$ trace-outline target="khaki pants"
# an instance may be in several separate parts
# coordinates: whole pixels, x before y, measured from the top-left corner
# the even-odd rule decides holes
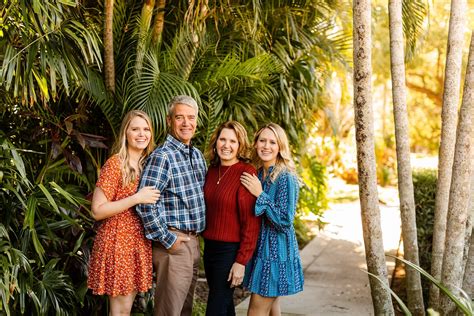
[[[158,242],[153,242],[153,264],[156,275],[156,285],[154,301],[155,305],[154,310],[154,316],[191,316],[192,310],[194,293],[196,285],[200,256],[199,241],[197,236],[190,236],[190,241],[185,243],[178,249],[174,251],[167,250]],[[186,234],[174,231],[172,232],[178,235],[188,236]]]

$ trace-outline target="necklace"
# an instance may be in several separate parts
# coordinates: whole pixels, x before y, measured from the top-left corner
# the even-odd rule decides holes
[[[221,174],[221,165],[219,165],[218,170],[218,179],[217,184],[218,186],[221,180],[225,175],[232,167],[234,165],[229,166],[227,170],[222,174],[222,177]]]

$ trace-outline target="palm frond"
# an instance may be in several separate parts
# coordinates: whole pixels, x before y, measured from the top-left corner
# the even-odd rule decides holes
[[[42,274],[35,285],[35,292],[39,294],[39,298],[41,305],[41,310],[45,315],[50,310],[55,310],[57,315],[68,315],[71,310],[73,309],[75,301],[74,289],[72,285],[70,277],[68,275],[64,274],[62,270],[56,268],[59,259],[51,259],[46,265]]]
[[[168,73],[160,72],[158,60],[157,56],[152,54],[148,54],[144,57],[147,61],[143,68],[139,78],[131,77],[127,83],[127,89],[129,97],[124,104],[124,108],[128,111],[132,109],[140,109],[148,113],[153,123],[157,139],[163,139],[166,134],[167,127],[166,124],[167,106],[169,102],[174,96],[183,94],[188,95],[194,98],[200,103],[200,98],[198,93],[192,84],[175,75]]]
[[[201,144],[201,151],[205,151],[205,148],[202,148],[207,144],[209,144],[210,138],[213,133],[224,118],[222,115],[218,115],[222,109],[223,103],[222,98],[219,98],[216,89],[208,93],[206,99],[202,99],[203,107],[206,113],[206,118],[204,126],[206,126],[203,133],[202,139],[195,142]]]
[[[406,59],[411,60],[414,56],[416,47],[419,41],[420,37],[424,36],[424,29],[423,25],[428,15],[429,5],[427,1],[423,0],[411,0],[407,1],[402,1],[402,11],[403,27],[406,45]]]
[[[70,85],[83,75],[84,65],[89,64],[101,65],[100,38],[94,28],[88,28],[88,22],[75,12],[77,8],[62,4],[64,2],[59,0],[43,4],[36,2],[22,1],[22,6],[13,1],[8,8],[9,17],[3,21],[7,24],[4,30],[5,40],[1,51],[4,56],[2,68],[0,72],[0,85],[4,85],[7,91],[13,88],[13,96],[20,99],[23,104],[49,100],[57,97],[57,84],[69,94]]]
[[[365,272],[370,276],[374,278],[379,281],[379,282],[385,290],[389,291],[391,295],[395,298],[398,304],[402,310],[405,316],[411,316],[412,314],[406,305],[398,295],[378,276],[368,271],[362,270]]]
[[[471,299],[469,297],[467,300],[461,297],[456,296],[445,284],[436,279],[423,269],[417,265],[414,264],[409,261],[402,258],[391,255],[386,255],[400,261],[409,266],[420,273],[425,277],[450,299],[459,309],[461,311],[466,315],[473,315]],[[461,295],[465,296],[467,295],[460,290]]]
[[[85,78],[80,83],[81,91],[77,91],[80,96],[86,97],[93,102],[99,107],[106,118],[114,134],[120,125],[122,112],[121,107],[114,102],[114,98],[106,91],[104,80],[100,74],[92,69],[87,69]]]

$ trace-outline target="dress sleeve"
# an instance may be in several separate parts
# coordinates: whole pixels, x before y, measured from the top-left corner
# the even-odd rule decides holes
[[[264,192],[261,193],[256,202],[255,213],[257,216],[264,215],[274,226],[278,230],[283,231],[289,229],[293,223],[295,214],[298,195],[298,185],[296,177],[288,172],[284,172],[278,176],[275,182],[270,185],[277,186],[274,196]]]
[[[101,169],[100,171],[99,178],[96,184],[96,187],[100,187],[109,201],[114,201],[117,193],[120,188],[122,184],[122,175],[120,169],[120,158],[116,155],[108,159]]]
[[[254,253],[260,229],[261,217],[256,217],[254,211],[256,198],[241,184],[239,187],[237,194],[238,201],[238,208],[240,224],[240,246],[235,261],[245,266]],[[249,166],[245,172],[256,174],[255,168]]]
[[[164,208],[163,199],[161,198],[154,204],[138,204],[136,207],[137,214],[141,217],[144,227],[145,234],[148,239],[157,240],[161,242],[165,248],[169,249],[173,245],[177,238],[174,234],[169,231],[164,216]],[[167,186],[170,179],[170,167],[169,160],[165,154],[151,154],[143,171],[140,183],[140,189],[146,186],[151,186],[163,192]]]

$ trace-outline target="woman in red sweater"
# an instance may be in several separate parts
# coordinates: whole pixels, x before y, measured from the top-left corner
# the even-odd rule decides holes
[[[242,283],[245,272],[245,266],[252,256],[255,249],[261,223],[259,218],[254,215],[255,197],[240,183],[240,177],[243,172],[255,174],[257,170],[249,163],[249,144],[245,128],[239,122],[229,121],[220,125],[212,135],[207,153],[210,160],[210,165],[206,178],[204,189],[206,205],[206,229],[202,234],[205,242],[204,255],[204,264],[209,291],[206,311],[206,315],[235,315],[235,308],[233,302],[233,296],[234,288]]]

